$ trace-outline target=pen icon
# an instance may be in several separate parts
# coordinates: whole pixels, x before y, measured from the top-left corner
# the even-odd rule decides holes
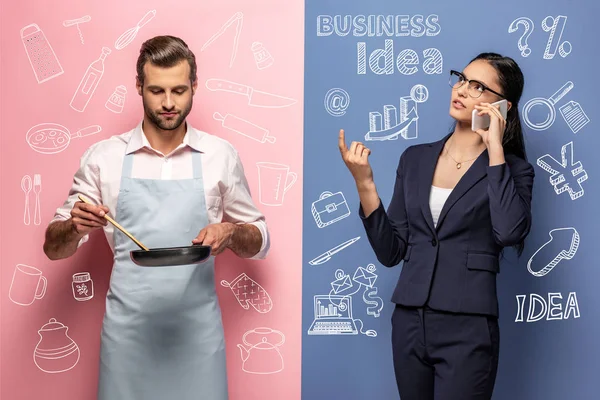
[[[360,237],[355,237],[340,244],[336,246],[315,258],[308,263],[314,265],[319,265],[324,263],[330,260],[332,256],[347,247],[354,243],[360,239]]]

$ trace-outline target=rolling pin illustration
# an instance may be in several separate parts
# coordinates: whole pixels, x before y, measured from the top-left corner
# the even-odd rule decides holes
[[[267,142],[271,143],[275,143],[276,139],[275,137],[269,136],[269,132],[268,130],[251,123],[245,120],[227,113],[225,117],[218,112],[214,112],[213,118],[221,122],[223,127],[255,140],[261,143]]]

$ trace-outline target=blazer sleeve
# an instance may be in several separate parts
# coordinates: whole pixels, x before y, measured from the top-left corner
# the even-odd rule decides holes
[[[363,223],[370,244],[379,262],[386,267],[392,267],[398,264],[404,257],[407,249],[408,237],[408,224],[405,206],[405,200],[403,188],[404,166],[405,151],[401,157],[397,168],[393,194],[387,213],[385,211],[381,200],[378,208],[373,211],[369,216],[365,216],[361,205],[359,209],[359,215]]]
[[[488,167],[488,193],[491,218],[495,240],[500,246],[513,246],[523,240],[528,234],[532,225],[531,205],[533,184],[535,173],[532,165],[524,160],[518,160],[509,166],[508,162],[498,165]]]

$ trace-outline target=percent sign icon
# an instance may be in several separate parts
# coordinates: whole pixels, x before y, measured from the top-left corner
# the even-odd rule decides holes
[[[568,41],[561,42],[562,35],[567,21],[567,16],[559,16],[555,18],[548,16],[542,22],[542,29],[546,32],[550,32],[550,36],[543,57],[545,59],[552,59],[558,50],[559,54],[564,58],[572,52],[572,44]]]
[[[542,21],[542,29],[546,32],[550,33],[543,56],[544,59],[553,59],[557,51],[563,59],[570,54],[572,50],[572,44],[568,41],[562,41],[562,36],[567,20],[566,16],[560,15],[556,17],[548,16]],[[514,20],[508,28],[508,32],[512,33],[518,30],[519,26],[523,26],[524,30],[523,34],[519,38],[518,47],[523,57],[527,57],[532,53],[528,43],[529,36],[534,32],[534,22],[530,19],[525,17],[521,17]]]

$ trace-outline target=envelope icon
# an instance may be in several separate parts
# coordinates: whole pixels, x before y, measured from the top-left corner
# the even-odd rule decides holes
[[[353,286],[351,280],[349,279],[349,275],[344,275],[344,276],[332,282],[331,285],[335,294],[337,294],[344,291],[349,289]]]
[[[360,284],[364,285],[370,288],[374,285],[377,278],[376,274],[367,270],[362,267],[358,267],[352,279],[356,282]]]

